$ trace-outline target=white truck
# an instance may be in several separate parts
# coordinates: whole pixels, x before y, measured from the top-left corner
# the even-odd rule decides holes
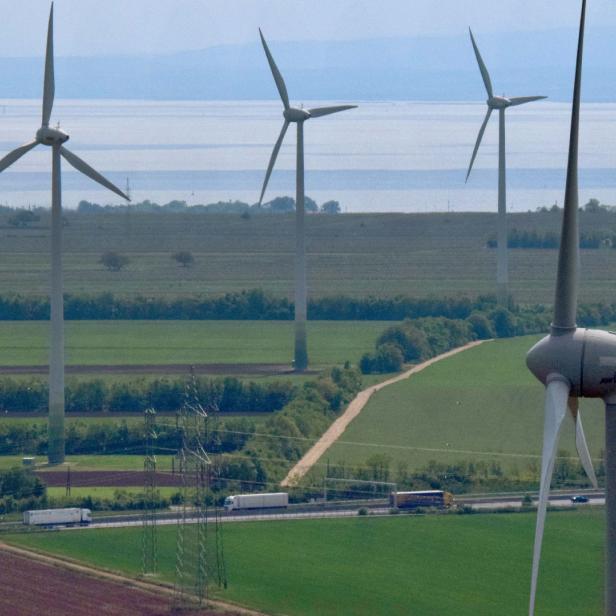
[[[31,510],[23,512],[23,524],[28,525],[48,526],[57,525],[87,525],[91,523],[91,510],[83,508],[59,508],[57,509]]]
[[[226,498],[224,502],[224,507],[227,512],[238,510],[255,509],[286,508],[288,505],[288,493],[255,493],[251,494],[231,495]]]

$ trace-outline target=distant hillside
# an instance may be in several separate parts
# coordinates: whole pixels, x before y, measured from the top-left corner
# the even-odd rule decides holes
[[[453,37],[397,38],[336,42],[288,42],[270,41],[273,53],[285,77],[292,99],[297,101],[321,99],[374,100],[481,100],[485,95],[466,29]],[[224,45],[196,51],[156,56],[67,57],[56,59],[56,94],[62,98],[216,99],[271,99],[277,95],[255,32],[255,42],[247,45]],[[569,100],[576,39],[575,30],[558,30],[497,35],[474,32],[497,91],[515,95],[545,94],[554,100]],[[589,31],[585,56],[584,95],[586,101],[616,101],[616,28]],[[41,95],[43,49],[39,58],[0,58],[0,98],[35,98]]]

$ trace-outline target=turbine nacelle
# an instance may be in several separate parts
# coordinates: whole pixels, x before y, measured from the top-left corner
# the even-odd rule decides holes
[[[69,140],[69,135],[59,129],[55,129],[44,126],[36,132],[36,139],[38,143],[49,146],[61,144]]]
[[[310,118],[311,114],[307,111],[299,108],[290,107],[283,110],[283,116],[287,122],[302,122]]]

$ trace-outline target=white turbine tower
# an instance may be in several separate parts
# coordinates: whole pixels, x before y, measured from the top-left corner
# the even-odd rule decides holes
[[[62,145],[70,138],[67,134],[57,128],[50,128],[49,123],[55,94],[53,46],[53,1],[49,18],[46,53],[42,113],[42,124],[36,133],[35,139],[15,149],[0,160],[0,173],[36,146],[40,144],[52,147],[52,193],[51,226],[51,345],[49,367],[49,435],[48,458],[50,464],[61,464],[64,460],[64,339],[63,314],[61,183],[61,156],[77,170],[124,198],[129,199],[124,193],[81,159]]]
[[[296,186],[296,244],[295,267],[295,341],[294,366],[296,371],[304,371],[308,366],[308,359],[306,335],[307,300],[305,255],[304,206],[304,162],[303,125],[306,120],[354,108],[356,105],[346,105],[315,108],[306,110],[290,106],[288,94],[283,78],[274,61],[261,31],[259,31],[263,47],[281,99],[284,107],[283,115],[284,121],[280,134],[276,142],[270,159],[259,200],[261,205],[269,179],[286,132],[290,123],[297,123]]]
[[[543,447],[540,490],[532,567],[529,614],[533,615],[546,510],[558,439],[562,424],[569,410],[576,424],[576,444],[581,461],[595,488],[596,482],[582,426],[578,403],[578,397],[603,398],[605,405],[605,434],[607,527],[606,539],[605,612],[606,616],[616,616],[616,335],[605,331],[576,328],[579,245],[578,210],[578,156],[579,122],[586,0],[582,0],[574,89],[563,219],[556,285],[554,315],[550,333],[533,347],[527,355],[527,364],[530,370],[546,387]]]
[[[478,134],[466,177],[467,182],[469,177],[480,145],[487,125],[493,110],[499,110],[499,155],[498,178],[498,214],[497,237],[497,296],[500,304],[506,304],[508,297],[508,264],[507,241],[506,204],[506,164],[505,111],[508,107],[517,106],[546,98],[542,96],[513,97],[495,96],[489,74],[477,46],[471,30],[469,29],[470,37],[488,97],[487,102],[487,112]]]

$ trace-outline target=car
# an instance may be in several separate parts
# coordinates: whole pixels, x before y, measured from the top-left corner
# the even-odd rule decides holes
[[[585,496],[581,495],[574,495],[576,496],[572,496],[570,500],[574,504],[584,503],[588,503],[589,502],[589,498]]]

